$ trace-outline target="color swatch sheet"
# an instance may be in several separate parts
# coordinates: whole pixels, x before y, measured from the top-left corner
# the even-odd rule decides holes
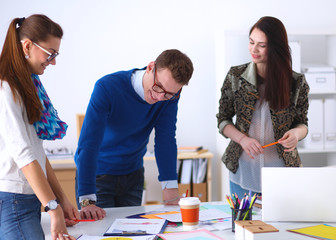
[[[107,236],[128,235],[134,235],[132,236],[147,234],[149,235],[156,234],[163,232],[166,227],[168,222],[166,220],[162,219],[136,219],[126,218],[124,219],[116,219],[105,233],[104,235]]]

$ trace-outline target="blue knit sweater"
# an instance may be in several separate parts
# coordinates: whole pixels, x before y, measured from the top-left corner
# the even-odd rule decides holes
[[[177,149],[175,136],[177,116],[177,108],[178,100],[170,101],[162,101],[151,105],[144,101],[135,91],[131,83],[131,76],[134,71],[139,69],[133,69],[129,71],[122,71],[107,75],[97,81],[94,88],[85,116],[75,156],[75,162],[77,167],[78,181],[78,196],[96,193],[95,177],[102,174],[117,175],[124,175],[139,169],[143,166],[143,158],[146,152],[146,146],[148,142],[151,131],[155,127],[155,154],[159,172],[159,181],[177,180],[176,166],[177,158]]]

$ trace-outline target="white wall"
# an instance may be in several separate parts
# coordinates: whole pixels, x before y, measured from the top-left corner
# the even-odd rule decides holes
[[[10,21],[16,17],[28,16],[34,13],[43,13],[61,25],[65,32],[56,66],[49,66],[41,79],[61,117],[70,125],[67,135],[62,141],[46,142],[47,147],[68,146],[71,150],[76,150],[76,138],[75,114],[80,112],[84,113],[95,81],[104,75],[119,70],[125,70],[135,67],[143,67],[165,49],[176,48],[187,54],[193,60],[195,71],[189,86],[184,88],[182,98],[179,105],[177,139],[179,145],[194,145],[201,144],[216,154],[212,165],[213,199],[218,200],[221,195],[221,165],[219,158],[225,148],[225,142],[217,132],[215,115],[217,111],[220,88],[227,70],[220,65],[222,55],[216,41],[218,34],[228,30],[247,32],[252,24],[264,15],[272,15],[281,19],[289,32],[308,31],[316,32],[331,31],[336,28],[336,15],[334,11],[336,3],[332,0],[321,0],[313,3],[302,0],[293,1],[289,0],[278,1],[262,0],[249,1],[245,0],[172,0],[168,1],[156,0],[90,0],[61,0],[55,1],[33,0],[28,1],[12,0],[0,0],[1,11],[0,18],[0,44],[1,48]]]

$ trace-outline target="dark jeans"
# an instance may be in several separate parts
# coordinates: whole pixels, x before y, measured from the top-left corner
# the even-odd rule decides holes
[[[40,202],[37,197],[33,194],[20,194],[5,192],[0,192],[0,240],[43,240],[45,239],[43,231],[41,225],[41,206]]]
[[[104,208],[118,207],[129,206],[140,206],[142,201],[142,196],[144,184],[144,168],[140,168],[140,169],[126,175],[96,175],[96,184],[97,206]],[[77,187],[77,178],[76,180],[76,189]],[[77,197],[77,203],[78,201],[78,195]]]
[[[244,189],[239,185],[231,181],[230,182],[230,189],[231,195],[235,193],[237,193],[237,194],[240,200],[241,199],[244,197],[244,194],[249,195],[249,190],[245,189]],[[251,191],[251,195],[252,197],[255,193],[258,197],[259,196],[262,194],[257,192]]]

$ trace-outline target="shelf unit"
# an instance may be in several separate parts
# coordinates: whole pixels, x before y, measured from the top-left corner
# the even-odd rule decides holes
[[[318,153],[336,153],[336,149],[312,149],[298,148],[298,150],[299,154],[303,154]]]
[[[301,62],[304,64],[310,64],[327,65],[336,67],[336,32],[330,33],[321,33],[311,34],[307,33],[297,34],[289,34],[289,40],[300,42],[301,48]],[[323,148],[301,148],[308,139],[306,139],[298,145],[301,146],[298,150],[303,161],[304,166],[317,166],[332,165],[336,156],[336,148],[325,148],[323,143]],[[336,89],[327,89],[323,90],[315,89],[311,86],[310,89],[309,100],[311,101],[316,100],[321,101],[324,109],[325,99],[336,99]],[[325,112],[322,110],[324,116],[320,116],[310,105],[308,120],[309,130],[312,130],[312,125],[309,125],[309,119],[312,124],[322,118],[323,137],[326,131],[324,125],[330,121],[336,120],[336,114],[329,119],[324,119]],[[323,142],[327,141],[324,136]]]
[[[206,183],[206,201],[211,201],[212,192],[212,188],[211,169],[211,160],[213,157],[213,153],[209,152],[205,152],[200,154],[190,153],[179,153],[177,157],[178,160],[182,161],[188,159],[208,159],[207,164]],[[150,156],[146,156],[144,157],[145,163],[145,167],[146,165],[146,161],[151,161],[151,162],[155,161],[155,157],[152,155]],[[149,189],[153,189],[155,187],[150,186],[149,185],[148,191],[150,191]],[[154,199],[158,202],[162,199]],[[153,174],[153,175],[157,175],[156,170]],[[157,183],[150,183],[153,184],[157,185]],[[155,191],[154,189],[153,192]],[[151,193],[146,193],[149,194]]]
[[[147,185],[146,190],[146,195],[150,195],[151,191],[154,198],[149,202],[154,203],[158,203],[162,202],[162,197],[157,197],[157,192],[160,191],[160,184],[157,179],[158,173],[156,165],[149,164],[155,160],[154,154],[148,154],[144,156],[145,177],[146,185]],[[209,152],[199,154],[195,155],[194,153],[187,154],[183,153],[184,154],[178,154],[178,160],[189,159],[204,158],[208,158],[207,173],[207,184],[206,190],[207,192],[206,197],[209,202],[211,199],[211,163],[210,159],[213,158],[213,154]],[[77,137],[79,138],[82,125],[86,114],[81,113],[77,113],[76,115]],[[62,162],[54,165],[53,167],[57,168],[56,173],[57,176],[61,176],[62,167],[69,167],[69,164],[72,165],[73,160],[63,160]],[[75,166],[73,166],[74,171],[75,171]],[[70,196],[73,193],[69,193]]]
[[[76,207],[75,188],[75,182],[76,166],[73,159],[54,159],[50,161],[51,165],[53,168],[56,176],[63,190],[66,194],[72,204]],[[178,154],[178,159],[180,160],[187,159],[206,158],[208,159],[207,172],[207,201],[211,201],[211,159],[213,158],[213,154],[209,152],[204,153],[195,155],[196,154]],[[151,163],[155,162],[155,156],[145,156],[144,159],[145,163]],[[161,194],[156,191],[152,194],[159,194],[161,198]],[[145,176],[151,173],[151,171],[147,171],[149,173],[145,172]],[[158,180],[154,180],[155,184],[159,184]],[[150,191],[151,188],[148,188],[148,191]],[[155,166],[156,169],[156,163]]]

